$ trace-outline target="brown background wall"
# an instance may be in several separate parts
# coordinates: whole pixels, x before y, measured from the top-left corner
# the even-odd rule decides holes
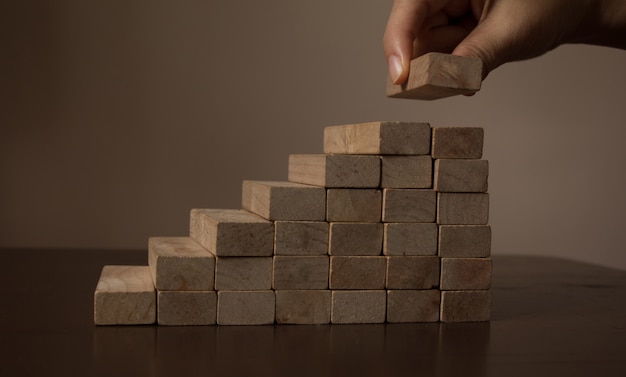
[[[625,119],[626,51],[586,46],[566,46],[535,60],[505,65],[488,77],[479,95],[428,102],[393,100],[384,98],[385,63],[380,42],[391,2],[378,0],[256,1],[6,1],[0,7],[0,247],[95,248],[146,248],[149,235],[186,235],[190,208],[238,208],[242,179],[285,179],[289,153],[321,153],[324,126],[378,120],[428,121],[433,125],[484,126],[486,133],[485,158],[490,159],[491,224],[494,232],[493,253],[552,254],[626,269],[624,239],[626,135]]]

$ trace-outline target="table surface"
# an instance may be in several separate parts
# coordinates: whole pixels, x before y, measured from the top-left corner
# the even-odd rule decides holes
[[[626,272],[561,259],[520,256],[494,256],[493,297],[493,320],[489,323],[290,326],[205,326],[195,327],[127,326],[101,327],[93,326],[93,294],[102,266],[106,264],[147,264],[147,251],[0,250],[2,259],[0,281],[0,376],[207,376],[342,376],[441,376],[452,375],[475,376],[626,376]]]

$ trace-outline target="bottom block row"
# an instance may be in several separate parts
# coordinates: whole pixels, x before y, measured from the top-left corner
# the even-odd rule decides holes
[[[248,325],[283,324],[350,324],[363,323],[456,322],[489,321],[491,313],[491,290],[458,291],[422,290],[292,290],[236,291],[155,291],[147,266],[105,266],[95,294],[94,310],[95,324],[100,325],[135,324],[188,325]],[[106,278],[115,275],[114,279]]]

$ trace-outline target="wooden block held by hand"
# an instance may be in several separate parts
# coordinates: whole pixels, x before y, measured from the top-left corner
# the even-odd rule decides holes
[[[380,222],[381,218],[382,194],[380,190],[372,189],[327,189],[327,213],[326,220],[329,222]]]
[[[343,222],[330,223],[329,254],[335,256],[376,256],[381,255],[383,240],[383,223],[365,223]]]
[[[324,187],[319,187],[291,182],[269,181],[257,181],[245,180],[242,185],[242,207],[247,210],[269,220],[319,221],[325,220],[325,213],[326,193]]]
[[[329,264],[329,256],[274,256],[273,261],[273,273],[272,288],[275,290],[319,290],[328,288]]]
[[[182,326],[187,325],[213,325],[216,323],[217,303],[217,296],[215,291],[158,291],[158,325],[165,325]]]
[[[384,323],[386,315],[386,290],[364,290],[350,291],[334,290],[332,294],[331,319],[332,323],[350,324],[367,323]]]
[[[476,290],[474,291],[442,291],[441,296],[440,320],[443,322],[476,322],[489,321],[491,317],[491,304],[492,302],[490,290]]]
[[[215,256],[189,237],[150,237],[149,242],[149,266],[156,290],[208,291],[213,290],[214,286]]]
[[[94,295],[94,321],[96,325],[129,325],[152,324],[156,322],[156,293],[150,271],[148,266],[127,266],[111,265],[103,267]]]
[[[275,292],[270,290],[265,291],[221,291],[217,292],[218,297],[217,316],[217,321],[218,325],[266,325],[273,324],[275,320]]]
[[[293,221],[275,221],[275,236],[274,255],[327,255],[329,243],[329,224],[325,222]]]
[[[440,291],[436,289],[429,290],[387,290],[387,322],[392,323],[436,322],[439,320],[440,306]]]
[[[379,156],[361,155],[298,154],[289,156],[288,179],[291,182],[320,186],[328,188],[377,188],[380,183],[380,160]]]
[[[433,169],[432,158],[429,156],[382,156],[381,159],[382,164],[381,169],[381,188],[432,188],[432,175]]]
[[[387,96],[395,98],[417,99],[424,100],[432,100],[462,94],[472,94],[480,90],[482,79],[482,62],[479,58],[471,57],[464,57],[448,54],[432,52],[411,60],[408,80],[403,85],[395,85],[389,77],[387,83]]]
[[[479,127],[432,127],[432,143],[431,154],[434,159],[481,159],[483,152],[484,129]]]
[[[276,298],[276,324],[326,324],[330,323],[331,306],[331,290],[275,290]]]
[[[486,192],[488,187],[488,182],[489,166],[487,160],[467,159],[436,159],[434,167],[434,178],[433,187],[435,191],[442,192]]]
[[[426,123],[392,122],[372,122],[370,123],[352,124],[326,127],[324,131],[324,153],[335,154],[412,155],[424,155],[430,153],[431,138],[430,125]]]
[[[330,256],[330,268],[329,285],[330,289],[341,290],[366,289],[370,290],[381,289],[385,289],[385,281],[387,261],[383,256]]]

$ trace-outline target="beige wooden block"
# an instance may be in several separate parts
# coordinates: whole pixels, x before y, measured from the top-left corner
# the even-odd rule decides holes
[[[270,290],[265,291],[221,291],[217,292],[218,297],[217,312],[217,325],[266,325],[273,324],[275,320],[275,292]]]
[[[326,220],[330,222],[380,222],[381,218],[382,195],[380,190],[370,189],[327,189],[327,213]]]
[[[440,290],[485,290],[490,288],[492,275],[492,260],[489,258],[441,258],[441,273]]]
[[[242,207],[251,212],[255,213],[268,220],[320,221],[325,220],[326,190],[322,187],[301,184],[292,182],[272,181],[257,181],[245,180],[242,185]]]
[[[471,94],[480,90],[482,79],[482,62],[479,58],[471,57],[464,57],[453,55],[433,52],[421,56],[411,61],[409,75],[407,81],[401,85],[395,85],[389,77],[387,83],[387,96],[394,98],[401,98],[427,100],[438,99],[461,94]]]
[[[329,238],[329,224],[325,222],[291,221],[275,221],[275,231],[274,254],[277,255],[324,255],[328,254]]]
[[[432,145],[431,154],[434,159],[478,159],[482,158],[484,137],[484,129],[479,127],[432,127]]]
[[[274,227],[273,223],[245,210],[221,209],[192,209],[190,223],[190,237],[216,256],[273,256]]]
[[[439,321],[440,304],[440,291],[436,289],[428,290],[387,290],[387,322],[392,323],[406,323],[429,322],[435,322]]]
[[[432,181],[433,169],[432,158],[429,156],[381,156],[381,188],[432,188]]]
[[[311,290],[328,289],[329,265],[329,256],[274,256],[273,261],[273,275],[272,288],[275,290]]]
[[[332,292],[331,319],[331,323],[338,324],[384,323],[386,316],[386,290],[368,290],[346,291],[336,290]]]
[[[441,225],[487,225],[489,217],[489,193],[438,193],[437,198],[437,223]]]
[[[488,188],[489,165],[487,160],[461,159],[436,159],[434,167],[434,179],[433,186],[435,191],[442,192],[486,192]]]
[[[443,322],[479,322],[490,321],[491,317],[491,309],[492,299],[490,290],[476,290],[474,291],[442,291],[441,296],[440,320]]]
[[[214,289],[215,256],[206,249],[188,237],[151,237],[148,244],[149,254],[148,262],[156,290],[208,291]]]
[[[419,222],[423,223],[430,222],[435,222],[436,216],[437,200],[436,191],[425,189],[383,189],[383,205],[382,222]]]
[[[385,285],[386,267],[387,263],[385,257],[379,256],[330,256],[330,266],[329,285],[330,289],[339,290],[369,290],[384,289]]]
[[[157,316],[159,325],[171,325],[175,326],[192,325],[213,325],[216,323],[217,303],[217,296],[215,291],[158,291],[158,303]]]
[[[232,291],[241,290],[266,290],[271,289],[272,275],[272,257],[217,257],[216,263],[215,282],[215,290],[221,291],[222,290]]]
[[[156,321],[156,293],[150,271],[148,266],[131,266],[111,265],[103,267],[94,295],[94,321],[96,325],[128,325],[151,324]]]
[[[329,250],[329,254],[336,256],[374,256],[381,255],[383,240],[383,223],[363,223],[341,222],[330,223]]]
[[[439,286],[440,270],[440,258],[436,256],[389,256],[387,260],[386,285],[386,289],[407,289],[411,290],[422,289],[431,289]]]
[[[430,125],[426,123],[392,122],[369,122],[371,123],[352,124],[326,127],[324,131],[324,153],[337,154],[363,154],[386,155],[422,155],[429,154],[431,141]]]
[[[473,258],[484,258],[490,256],[491,246],[491,227],[487,225],[440,225],[439,230],[438,256],[448,258],[452,257]]]
[[[326,324],[330,323],[331,304],[331,290],[275,290],[276,298],[276,324]]]
[[[417,256],[437,255],[438,228],[436,223],[384,223],[384,242],[383,251],[384,255],[393,256],[406,256],[410,255]]]
[[[381,164],[379,156],[361,155],[340,155],[318,154],[289,155],[288,180],[292,182],[321,186],[329,188],[377,188],[380,184]]]

